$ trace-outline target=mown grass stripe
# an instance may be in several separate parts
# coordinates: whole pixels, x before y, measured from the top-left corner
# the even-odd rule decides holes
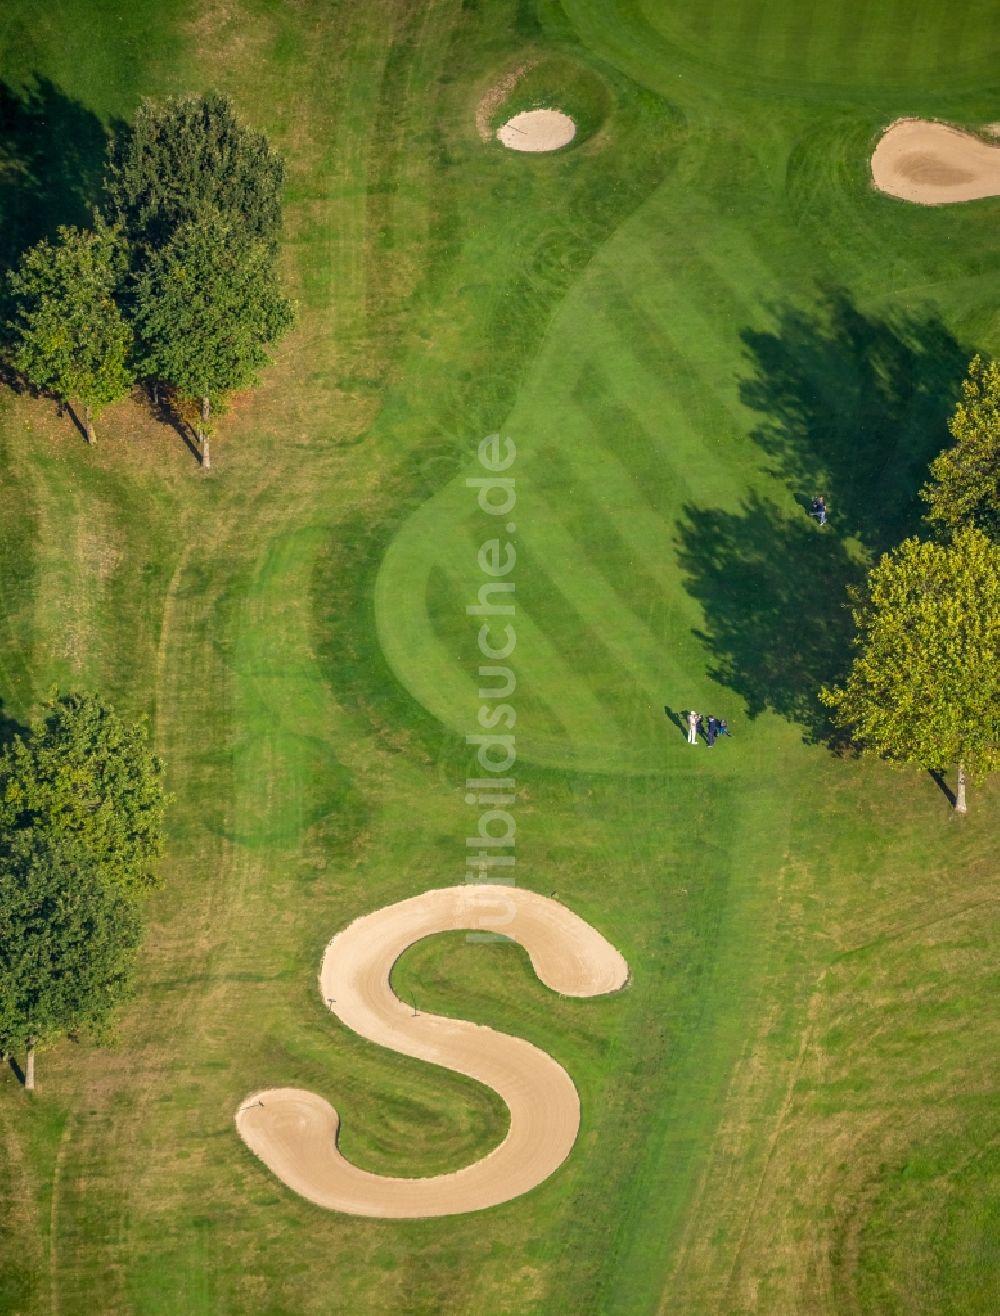
[[[376,609],[383,653],[405,687],[448,728],[461,735],[473,733],[479,701],[478,658],[472,646],[479,624],[466,615],[466,606],[475,602],[481,580],[475,576],[475,554],[479,544],[470,531],[461,536],[459,553],[439,556],[440,537],[437,528],[442,504],[466,508],[470,497],[462,478],[437,497],[433,515],[420,508],[391,546],[380,571],[376,588]],[[606,712],[581,680],[577,666],[570,665],[532,611],[520,571],[513,623],[518,637],[515,666],[522,692],[546,709],[546,726],[530,729],[529,736],[558,745],[558,735],[553,735],[552,719],[565,730],[572,744],[590,746],[604,737],[616,753],[616,735],[606,726]],[[437,602],[433,621],[426,615],[428,578],[434,569],[448,582],[447,603]],[[454,565],[465,560],[464,572]]]
[[[552,626],[555,605],[551,591],[539,587],[538,572],[526,565],[522,554],[522,567],[518,574],[517,612],[513,621],[518,643],[510,662],[516,674],[519,752],[527,758],[557,764],[564,752],[593,754],[597,746],[610,764],[616,763],[624,752],[624,741],[613,720],[577,661],[580,632]],[[533,706],[544,710],[545,720],[539,726],[533,717]]]
[[[662,688],[656,673],[659,662],[658,638],[633,614],[622,606],[615,591],[595,572],[561,571],[558,583],[550,576],[551,588],[561,594],[592,631],[606,635],[604,645],[647,696],[655,700]],[[558,522],[550,520],[543,525],[529,524],[523,533],[524,542],[536,559],[534,570],[538,576],[541,562],[576,563],[577,544]],[[614,617],[613,629],[605,623]]]
[[[601,567],[606,579],[616,587],[636,615],[657,613],[666,608],[691,623],[701,620],[700,609],[686,596],[677,598],[674,525],[679,500],[657,491],[662,513],[658,514],[640,495],[635,481],[614,451],[592,444],[584,447],[574,448],[575,470],[563,452],[544,458],[547,476],[561,468],[565,473],[562,499],[550,504],[552,512],[575,537],[582,555],[593,554],[595,541],[614,545],[613,556]]]

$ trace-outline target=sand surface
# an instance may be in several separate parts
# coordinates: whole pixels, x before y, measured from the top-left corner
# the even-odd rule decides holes
[[[470,1022],[418,1012],[395,996],[388,982],[393,963],[407,947],[426,936],[448,930],[497,931],[523,945],[538,976],[551,989],[565,996],[586,997],[616,991],[628,981],[628,966],[620,953],[586,922],[555,901],[523,889],[488,885],[462,885],[430,891],[361,917],[333,938],[325,953],[320,974],[321,997],[341,1021],[363,1037],[403,1054],[447,1067],[488,1085],[502,1097],[511,1112],[508,1135],[489,1155],[457,1172],[423,1179],[379,1176],[356,1168],[342,1156],[336,1144],[339,1116],[319,1095],[293,1088],[268,1089],[249,1096],[236,1114],[236,1125],[247,1146],[291,1189],[320,1206],[350,1214],[390,1218],[418,1218],[462,1213],[487,1208],[525,1193],[550,1175],[570,1153],[580,1125],[578,1092],[566,1071],[543,1051],[525,1041]]]
[[[873,152],[871,166],[874,183],[879,190],[899,198],[925,205],[935,205],[973,200],[1000,194],[1000,145],[994,145],[945,124],[917,119],[903,119],[895,122],[885,132]]]
[[[574,120],[560,111],[552,109],[539,109],[518,113],[497,130],[497,136],[504,145],[513,150],[524,152],[545,152],[554,151],[568,144],[575,137],[576,127]]]

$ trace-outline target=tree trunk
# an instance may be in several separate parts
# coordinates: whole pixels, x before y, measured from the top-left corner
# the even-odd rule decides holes
[[[26,1057],[24,1080],[24,1087],[26,1091],[34,1091],[35,1085],[34,1073],[35,1067],[35,1047],[32,1040],[28,1045]]]
[[[87,442],[93,446],[96,442],[96,435],[93,423],[92,407],[86,404],[84,409],[85,417],[85,423]]]
[[[958,772],[955,805],[955,811],[963,814],[967,813],[966,794],[966,775],[963,762],[960,762],[958,766]]]
[[[210,415],[210,403],[208,395],[202,397],[201,404],[201,417],[202,427],[199,433],[202,455],[202,463],[203,469],[207,470],[211,468],[209,441],[207,427]]]

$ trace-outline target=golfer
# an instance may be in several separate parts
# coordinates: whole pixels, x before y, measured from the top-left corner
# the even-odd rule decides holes
[[[688,724],[689,728],[688,735],[688,743],[693,744],[698,744],[698,734],[699,716],[696,711],[692,710],[688,712]]]

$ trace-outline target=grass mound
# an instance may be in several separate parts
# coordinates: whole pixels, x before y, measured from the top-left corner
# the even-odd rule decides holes
[[[601,130],[612,113],[614,98],[607,81],[593,69],[564,55],[546,55],[534,62],[530,62],[495,106],[489,119],[490,135],[495,136],[497,129],[518,113],[539,109],[555,109],[570,117],[576,125],[576,134],[565,150],[581,145]]]

